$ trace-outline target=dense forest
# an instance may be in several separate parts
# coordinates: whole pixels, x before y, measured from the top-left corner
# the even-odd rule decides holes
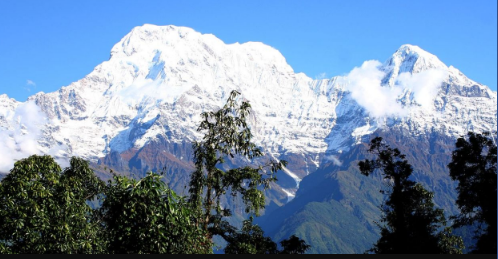
[[[52,157],[34,155],[16,162],[13,169],[0,183],[0,253],[95,253],[99,254],[138,253],[213,253],[216,249],[214,238],[221,238],[226,244],[221,251],[231,254],[304,254],[311,246],[295,235],[275,242],[253,221],[265,207],[266,199],[264,190],[277,179],[274,175],[286,165],[287,161],[270,161],[258,167],[247,166],[222,170],[226,157],[242,156],[250,160],[263,156],[262,152],[252,141],[252,135],[246,119],[250,111],[250,104],[244,101],[239,105],[236,98],[239,93],[234,90],[221,110],[203,113],[198,131],[205,135],[201,141],[193,143],[195,171],[191,175],[187,196],[180,196],[167,186],[161,172],[151,172],[139,179],[116,174],[106,182],[97,177],[87,161],[77,157],[71,158],[69,167],[62,169]],[[371,141],[369,150],[376,158],[360,161],[357,166],[365,177],[379,173],[385,181],[378,189],[387,197],[381,205],[381,220],[376,222],[381,236],[366,253],[424,254],[458,254],[464,251],[462,238],[451,231],[456,228],[469,225],[476,226],[474,235],[476,245],[466,249],[471,253],[497,254],[496,220],[497,216],[497,189],[496,176],[497,150],[495,140],[490,133],[479,134],[470,132],[456,141],[449,169],[451,179],[458,182],[456,203],[461,214],[450,216],[451,225],[442,209],[436,208],[432,200],[433,194],[411,178],[413,168],[398,149],[389,147],[379,136]],[[230,220],[232,212],[222,206],[221,199],[225,196],[242,198],[248,217],[239,229]]]

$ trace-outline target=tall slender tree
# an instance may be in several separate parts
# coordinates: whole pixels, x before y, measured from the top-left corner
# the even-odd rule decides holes
[[[491,133],[487,132],[480,134],[472,132],[468,132],[467,137],[462,137],[456,140],[456,148],[452,154],[452,160],[448,165],[452,179],[458,181],[457,191],[458,195],[456,203],[462,213],[455,217],[455,227],[475,224],[479,227],[476,233],[477,243],[472,253],[484,253],[497,254],[497,149],[496,142]]]
[[[265,195],[264,190],[268,188],[272,182],[276,181],[275,173],[286,165],[286,161],[277,161],[271,160],[259,166],[246,166],[222,171],[221,167],[227,157],[233,158],[237,156],[252,161],[263,156],[263,152],[252,142],[252,134],[249,126],[246,121],[250,113],[251,106],[248,101],[243,101],[238,105],[237,97],[240,93],[232,90],[223,108],[215,112],[205,112],[201,114],[202,120],[197,130],[205,134],[202,141],[193,143],[195,170],[191,176],[189,187],[190,201],[203,215],[198,222],[204,229],[208,230],[211,236],[216,235],[226,238],[229,243],[228,252],[232,253],[238,252],[271,253],[279,250],[265,248],[272,245],[273,241],[265,242],[260,242],[263,246],[254,244],[249,247],[236,242],[246,240],[250,232],[254,235],[249,240],[255,240],[263,237],[263,231],[257,226],[253,226],[251,222],[245,221],[243,231],[239,232],[225,220],[232,215],[230,210],[222,208],[220,202],[223,195],[230,194],[235,197],[241,197],[245,205],[245,212],[251,215],[258,216],[261,209],[265,208]],[[292,250],[292,246],[286,250],[303,252],[308,248],[304,246],[304,250]],[[304,241],[298,239],[304,243],[297,243],[306,245]],[[294,242],[288,244],[298,244]]]
[[[408,254],[423,253],[429,254],[450,253],[462,253],[463,243],[462,239],[451,235],[451,229],[445,228],[446,222],[443,210],[434,208],[433,193],[428,191],[420,184],[408,179],[413,171],[412,167],[398,149],[393,149],[383,142],[381,137],[377,137],[371,140],[369,152],[377,155],[377,159],[360,161],[358,165],[362,174],[368,176],[379,168],[388,189],[380,191],[389,196],[381,207],[382,215],[379,225],[381,237],[369,252],[380,253]]]
[[[205,112],[201,114],[203,120],[197,130],[204,133],[202,141],[193,143],[194,155],[194,161],[196,170],[192,173],[189,187],[190,199],[205,214],[200,223],[207,229],[211,227],[216,228],[219,224],[221,218],[232,215],[230,211],[222,209],[220,202],[221,196],[229,192],[234,196],[241,195],[243,201],[246,206],[245,212],[258,215],[260,210],[265,207],[265,198],[264,189],[269,187],[270,183],[277,180],[274,173],[282,168],[287,163],[283,161],[271,161],[264,166],[253,167],[247,166],[223,171],[220,167],[228,156],[233,158],[237,155],[252,160],[262,156],[262,152],[252,141],[252,133],[246,121],[251,107],[248,102],[244,101],[237,107],[236,97],[241,93],[232,90],[225,105],[219,110],[215,112]]]

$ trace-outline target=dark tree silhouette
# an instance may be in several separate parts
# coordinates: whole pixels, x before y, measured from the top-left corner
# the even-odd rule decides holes
[[[373,248],[368,251],[373,253],[416,254],[422,253],[429,254],[452,253],[462,253],[463,243],[462,239],[451,235],[451,229],[445,228],[446,222],[443,210],[434,208],[433,193],[428,191],[420,184],[408,179],[413,171],[412,167],[398,149],[393,149],[383,142],[381,137],[377,137],[371,140],[369,152],[377,155],[377,159],[360,161],[358,165],[362,174],[367,176],[379,169],[388,188],[380,192],[389,196],[381,207],[382,213],[381,223],[377,223],[381,231],[381,236]],[[443,227],[443,231],[439,232]]]
[[[263,230],[257,225],[252,225],[253,217],[244,221],[242,229],[240,231],[229,225],[225,225],[225,230],[219,233],[227,242],[227,245],[223,251],[227,254],[304,254],[310,247],[305,241],[292,234],[291,237],[280,242],[281,249],[279,249],[277,244],[269,237],[265,236]]]
[[[456,140],[456,148],[452,154],[452,160],[448,165],[452,179],[458,181],[457,191],[458,195],[456,202],[461,211],[460,215],[456,216],[455,227],[475,224],[479,226],[476,232],[477,243],[473,253],[480,253],[497,254],[497,148],[495,140],[489,132],[478,134],[472,132],[468,132],[467,137],[462,137]]]

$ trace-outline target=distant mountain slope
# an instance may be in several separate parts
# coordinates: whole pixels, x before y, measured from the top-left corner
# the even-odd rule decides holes
[[[386,188],[379,174],[375,174],[369,177],[361,175],[357,165],[358,161],[373,157],[367,151],[368,145],[364,143],[356,146],[338,157],[343,163],[339,166],[330,162],[324,165],[311,175],[303,179],[295,198],[290,202],[279,208],[257,219],[256,223],[260,224],[274,239],[279,240],[294,233],[314,245],[309,252],[316,253],[363,253],[375,243],[379,236],[378,229],[374,222],[380,220],[380,211],[379,207],[385,197],[379,191]],[[451,160],[451,152],[454,148],[453,139],[444,135],[434,134],[427,136],[412,137],[395,130],[387,132],[378,130],[372,136],[380,136],[393,147],[399,148],[401,152],[407,155],[407,159],[414,169],[413,177],[415,181],[420,182],[429,190],[435,193],[434,201],[437,207],[444,209],[447,215],[454,215],[459,211],[454,203],[456,196],[455,190],[457,183],[451,180],[446,166]]]

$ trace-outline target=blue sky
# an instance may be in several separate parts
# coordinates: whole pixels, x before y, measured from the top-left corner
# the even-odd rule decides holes
[[[452,65],[474,80],[484,84],[496,91],[497,81],[497,0],[441,0],[433,1],[353,0],[349,1],[327,0],[261,0],[241,1],[235,0],[217,1],[185,0],[179,1],[133,0],[69,0],[0,0],[0,94],[4,93],[20,101],[25,101],[28,96],[40,91],[51,92],[80,79],[92,71],[94,67],[108,59],[112,47],[134,27],[146,24],[187,26],[203,33],[212,33],[226,43],[260,41],[279,50],[296,72],[303,72],[313,78],[346,74],[364,61],[374,59],[383,62],[403,44],[414,44],[437,56],[447,65]]]

